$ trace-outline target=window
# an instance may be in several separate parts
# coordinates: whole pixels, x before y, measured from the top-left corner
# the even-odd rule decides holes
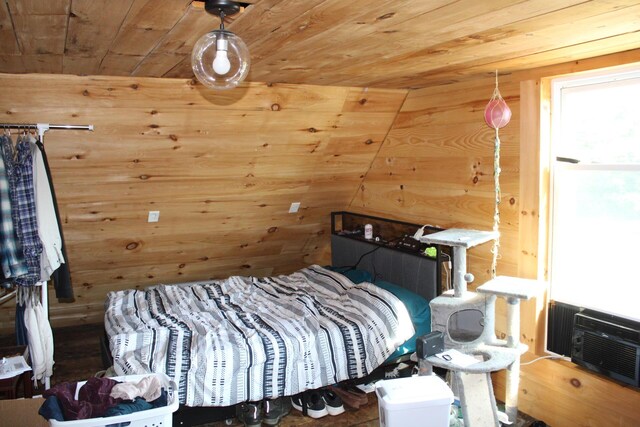
[[[640,66],[611,74],[601,73],[553,80],[552,85],[551,186],[552,195],[549,274],[552,300],[639,320],[638,296],[640,292]]]

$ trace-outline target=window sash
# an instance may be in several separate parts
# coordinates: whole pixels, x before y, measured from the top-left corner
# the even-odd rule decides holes
[[[622,74],[615,74],[600,72],[595,75],[554,79],[551,84],[552,101],[550,158],[555,160],[549,163],[550,168],[548,241],[549,249],[547,256],[551,299],[624,316],[639,320],[640,312],[631,309],[627,299],[616,308],[613,297],[602,297],[603,293],[616,294],[616,283],[608,283],[600,278],[605,274],[610,274],[613,282],[618,281],[628,290],[635,289],[632,257],[626,253],[632,250],[637,253],[633,241],[637,242],[640,235],[640,218],[637,222],[633,217],[635,209],[628,212],[620,225],[613,219],[614,226],[608,228],[606,224],[599,220],[585,231],[592,239],[594,255],[576,263],[575,268],[581,271],[590,269],[594,272],[592,277],[582,274],[576,274],[574,280],[568,269],[558,266],[563,260],[558,258],[565,256],[570,259],[572,254],[567,250],[573,242],[572,235],[577,235],[577,223],[589,222],[590,213],[576,219],[575,223],[565,217],[564,225],[558,207],[566,209],[564,214],[578,212],[579,205],[571,205],[572,201],[560,200],[564,193],[558,185],[571,185],[563,190],[585,189],[578,184],[582,178],[594,180],[601,172],[605,178],[618,171],[622,177],[640,172],[640,163],[606,163],[582,162],[574,163],[557,159],[557,153],[580,160],[580,154],[564,147],[560,148],[558,139],[562,134],[562,96],[580,91],[640,83],[640,70],[637,65],[633,68],[625,69]],[[566,289],[571,289],[571,294],[564,292],[569,298],[553,298],[564,293],[558,292],[559,280],[570,281],[564,285]],[[613,236],[609,232],[614,229],[619,233],[624,231],[624,224],[634,228],[623,239],[619,235]],[[575,255],[589,245],[588,240],[581,237],[576,239],[577,249]],[[590,287],[601,296],[599,300],[584,298]],[[620,194],[631,194],[632,200],[637,200],[640,189],[632,188],[631,193],[624,192]],[[625,249],[607,246],[607,238],[610,245],[617,245],[625,240]],[[624,262],[618,263],[618,253],[625,250]],[[608,200],[601,195],[594,195],[594,202]],[[558,243],[558,239],[564,239],[562,248]],[[567,179],[563,184],[559,179]],[[566,227],[560,231],[557,227]]]

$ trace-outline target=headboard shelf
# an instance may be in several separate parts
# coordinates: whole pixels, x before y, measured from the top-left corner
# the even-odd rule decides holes
[[[342,211],[331,213],[332,265],[336,267],[356,268],[368,271],[376,279],[388,281],[417,293],[430,300],[442,292],[442,262],[450,260],[450,248],[422,243],[412,238],[417,230],[423,228],[425,235],[434,233],[444,230],[433,226],[424,226],[407,222],[348,212]],[[366,224],[371,224],[373,231],[373,237],[366,240],[364,230]],[[427,247],[433,248],[428,255],[424,252]]]
[[[424,251],[429,245],[421,243],[413,238],[409,241],[416,243],[414,248],[401,244],[403,238],[413,236],[417,230],[422,228],[425,235],[443,231],[443,229],[438,227],[428,225],[424,226],[418,224],[355,213],[341,211],[331,213],[332,235],[336,235],[345,236],[350,238],[367,242],[373,244],[404,251],[417,256],[425,256]],[[373,229],[373,239],[365,239],[364,226],[369,223]]]

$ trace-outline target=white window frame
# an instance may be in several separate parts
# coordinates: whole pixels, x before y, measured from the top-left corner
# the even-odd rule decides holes
[[[554,274],[553,261],[553,250],[555,237],[554,226],[557,222],[558,210],[554,208],[559,204],[557,198],[558,193],[556,175],[558,170],[573,171],[577,172],[584,171],[627,171],[640,173],[640,163],[627,164],[619,163],[574,163],[556,160],[557,154],[558,142],[561,126],[561,104],[558,100],[563,89],[604,83],[610,86],[625,82],[631,79],[640,80],[640,64],[635,64],[630,66],[622,67],[612,70],[603,70],[565,77],[551,79],[551,107],[553,112],[551,116],[551,140],[549,152],[549,198],[550,204],[549,209],[548,240],[549,249],[547,254],[548,277],[550,285],[550,299],[553,299]],[[604,311],[601,307],[584,307],[597,310]],[[558,301],[571,304],[571,301]],[[633,270],[628,273],[633,274]]]

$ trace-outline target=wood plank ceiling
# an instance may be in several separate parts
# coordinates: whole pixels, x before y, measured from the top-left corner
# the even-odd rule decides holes
[[[640,48],[640,1],[620,0],[490,0],[254,0],[226,27],[243,38],[251,50],[252,66],[248,81],[390,88],[415,88],[483,77],[497,69],[504,73]],[[203,3],[189,0],[5,0],[0,3],[0,73],[38,73],[189,78],[193,76],[190,65],[190,52],[195,41],[203,34],[219,25],[219,19],[203,11]]]

